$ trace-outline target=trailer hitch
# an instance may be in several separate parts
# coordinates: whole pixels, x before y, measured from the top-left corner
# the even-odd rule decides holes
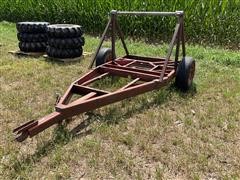
[[[31,137],[32,137],[37,134],[56,123],[57,123],[64,119],[65,118],[61,115],[62,114],[58,112],[54,112],[38,120],[33,120],[28,122],[17,128],[13,130],[13,133],[17,134],[15,139],[19,142],[21,142],[25,140],[26,138]]]
[[[18,142],[22,142],[23,141],[29,136],[28,129],[30,129],[30,128],[35,126],[35,124],[36,126],[38,122],[34,120],[30,121],[22,125],[17,128],[14,129],[13,132],[14,133],[16,134],[16,138],[15,138]]]

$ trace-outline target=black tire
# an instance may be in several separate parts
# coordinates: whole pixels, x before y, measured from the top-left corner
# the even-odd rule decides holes
[[[176,74],[176,79],[175,83],[177,87],[183,91],[187,91],[191,87],[193,80],[195,72],[195,59],[194,61],[192,57],[186,57],[182,59],[182,60],[178,66]]]
[[[26,42],[47,42],[48,38],[46,33],[33,34],[23,33],[18,33],[17,36],[19,41]]]
[[[18,22],[16,25],[16,27],[18,31],[18,32],[23,33],[46,33],[47,29],[47,26],[50,24],[47,22]]]
[[[98,54],[97,53],[96,62],[96,67],[101,65],[111,60],[112,60],[112,52],[111,48],[101,48]]]
[[[76,49],[59,49],[54,47],[48,46],[46,50],[47,54],[49,57],[60,58],[64,59],[65,58],[71,58],[80,57],[82,55],[83,51],[83,49],[81,47]]]
[[[48,36],[51,38],[68,38],[81,37],[83,33],[82,28],[81,30],[81,26],[77,25],[67,24],[56,24],[54,25],[49,25],[47,29]]]
[[[19,42],[19,47],[21,51],[28,52],[45,52],[46,50],[47,43],[45,42]]]
[[[77,38],[67,38],[63,39],[59,38],[49,38],[48,40],[48,44],[52,47],[58,48],[61,49],[74,49],[79,48],[83,46],[84,46],[85,42],[85,41],[84,37],[79,37]]]

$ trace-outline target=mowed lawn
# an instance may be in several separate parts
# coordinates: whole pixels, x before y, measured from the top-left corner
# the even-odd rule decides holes
[[[10,23],[2,22],[0,26],[0,171],[0,179],[78,179],[82,178],[89,179],[194,179],[226,178],[235,179],[240,178],[240,52],[195,45],[187,45],[187,55],[195,58],[197,63],[194,85],[188,94],[182,93],[174,88],[173,83],[163,89],[154,91],[113,104],[73,118],[72,122],[66,126],[54,126],[33,138],[20,143],[15,142],[12,130],[26,121],[43,117],[54,110],[56,93],[63,94],[71,82],[87,72],[91,58],[87,57],[76,63],[65,64],[46,60],[42,58],[21,58],[11,55],[7,51],[18,50],[15,25]],[[133,42],[128,40],[130,51],[134,54],[150,56],[166,55],[166,44],[153,45],[142,42]],[[86,36],[86,44],[84,48],[85,52],[94,52],[100,39]],[[118,41],[118,52],[120,56],[123,52]],[[110,82],[103,82],[103,86],[110,86]]]

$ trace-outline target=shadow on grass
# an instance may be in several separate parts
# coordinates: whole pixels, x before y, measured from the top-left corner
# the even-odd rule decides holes
[[[64,66],[68,66],[77,64],[81,63],[82,60],[84,60],[84,58],[78,59],[80,60],[72,61],[68,62],[67,59],[64,63],[64,61],[61,61],[56,58],[55,59],[53,58],[44,58],[44,60],[48,63],[53,65]]]
[[[175,92],[180,97],[187,100],[188,99],[194,97],[194,96],[197,92],[197,87],[196,83],[193,82],[193,83],[190,89],[186,91],[181,91],[180,89],[176,88],[177,87],[173,84],[172,83],[171,87]]]
[[[171,85],[161,90],[150,92],[146,94],[140,95],[139,97],[133,98],[128,99],[121,102],[120,103],[110,107],[103,115],[99,113],[94,112],[90,112],[86,113],[87,118],[78,125],[72,129],[68,130],[65,124],[57,126],[54,130],[52,140],[46,142],[40,147],[38,147],[36,152],[32,155],[30,155],[20,161],[16,161],[13,165],[13,177],[17,175],[22,171],[26,170],[32,167],[35,163],[40,162],[41,159],[46,156],[50,153],[58,148],[60,148],[72,141],[73,139],[78,138],[84,137],[92,133],[92,129],[88,129],[93,122],[97,120],[100,122],[110,124],[116,124],[124,120],[128,119],[138,113],[141,113],[153,107],[159,106],[171,98],[172,93],[178,94],[181,98],[185,99],[193,97],[196,92],[197,92],[196,88],[196,84],[193,84],[193,86],[189,91],[184,93],[180,91],[175,88],[174,84]]]

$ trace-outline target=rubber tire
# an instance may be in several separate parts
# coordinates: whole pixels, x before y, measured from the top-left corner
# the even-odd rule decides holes
[[[81,37],[83,33],[81,26],[77,25],[67,24],[56,24],[54,25],[49,25],[47,29],[47,31],[49,38],[68,38]]]
[[[107,62],[108,61],[110,61],[108,60],[113,58],[111,58],[112,52],[111,48],[101,48],[99,51],[99,52],[96,57],[96,67],[97,67]]]
[[[47,29],[47,26],[50,24],[47,22],[18,22],[16,25],[16,27],[18,31],[18,32],[23,33],[46,33]]]
[[[32,34],[24,33],[18,33],[17,36],[18,40],[24,42],[47,42],[48,40],[48,38],[47,33]]]
[[[45,42],[19,42],[19,47],[21,51],[28,52],[44,52],[46,51],[47,43]]]
[[[48,40],[48,44],[52,47],[58,48],[61,49],[74,49],[84,46],[85,42],[85,41],[84,37],[79,37],[77,38],[67,38],[63,39],[57,38],[49,38]]]
[[[191,87],[193,78],[195,73],[195,59],[194,61],[192,57],[187,57],[183,58],[179,65],[178,64],[176,75],[175,83],[178,88],[183,91],[187,91]],[[191,72],[192,71],[194,72]],[[193,77],[190,77],[191,76]]]
[[[48,46],[47,47],[46,52],[49,57],[58,58],[66,59],[67,58],[71,58],[80,57],[82,55],[83,51],[83,49],[81,47],[76,49],[59,49],[54,47]]]

